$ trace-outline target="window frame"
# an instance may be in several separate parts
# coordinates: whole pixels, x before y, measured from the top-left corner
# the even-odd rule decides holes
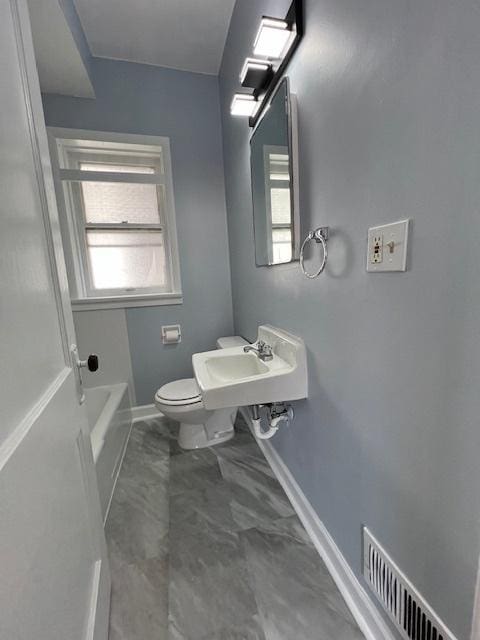
[[[169,138],[164,137],[47,127],[55,187],[60,215],[60,224],[64,243],[72,306],[76,310],[174,304],[183,303],[181,284]],[[127,289],[93,289],[89,264],[86,230],[94,227],[106,229],[118,229],[125,233],[137,229],[161,231],[165,248],[166,266],[170,282],[168,289],[162,287]],[[113,182],[153,184],[164,187],[164,207],[159,209],[160,223],[95,224],[86,222],[84,208],[81,202],[81,181],[86,182]],[[151,174],[131,172],[87,171],[70,166],[70,158],[76,145],[80,148],[77,162],[93,163],[102,153],[102,146],[109,151],[113,164],[121,159],[139,157],[148,158],[148,153],[152,153],[152,158],[159,157],[164,172]],[[85,141],[95,142],[90,155],[85,150]],[[118,145],[118,155],[111,147],[112,143]]]
[[[292,179],[290,171],[289,149],[287,145],[264,145],[263,149],[265,192],[265,204],[267,215],[268,258],[271,265],[286,264],[293,261],[294,251],[294,226],[293,213],[292,190]],[[290,223],[273,223],[273,217],[271,195],[271,188],[278,188],[285,189],[288,187],[290,199]],[[273,262],[273,230],[289,230],[291,234],[291,257],[289,261]],[[272,179],[270,176],[270,154],[278,154],[285,155],[288,160],[288,167],[289,171],[288,176],[284,179]]]

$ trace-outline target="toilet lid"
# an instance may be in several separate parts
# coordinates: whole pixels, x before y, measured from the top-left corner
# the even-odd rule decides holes
[[[171,382],[161,387],[156,394],[159,400],[162,401],[189,404],[201,401],[200,390],[194,378],[190,378],[188,379],[182,379]]]

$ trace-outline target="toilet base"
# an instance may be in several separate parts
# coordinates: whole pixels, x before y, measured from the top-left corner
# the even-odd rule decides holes
[[[208,447],[216,445],[229,440],[234,437],[234,429],[232,425],[226,430],[216,432],[211,438],[208,438],[205,429],[205,425],[201,424],[192,424],[180,423],[178,442],[181,448],[188,450]]]
[[[178,441],[181,448],[189,450],[213,446],[229,440],[234,436],[234,425],[237,409],[226,409],[214,411],[209,419],[204,424],[194,424],[181,422],[179,432]]]

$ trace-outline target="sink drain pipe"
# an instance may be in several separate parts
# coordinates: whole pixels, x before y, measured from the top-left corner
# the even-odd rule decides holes
[[[252,405],[252,420],[254,432],[257,438],[264,440],[273,437],[278,430],[278,424],[273,425],[269,425],[269,428],[265,431],[262,430],[261,427],[260,405]]]
[[[267,418],[268,428],[267,430],[262,430],[261,423],[260,408],[265,405],[252,405],[252,422],[255,435],[260,439],[263,440],[273,437],[278,430],[281,423],[284,422],[288,424],[293,420],[293,408],[289,405],[283,406],[283,411],[277,412],[276,405],[268,406]]]

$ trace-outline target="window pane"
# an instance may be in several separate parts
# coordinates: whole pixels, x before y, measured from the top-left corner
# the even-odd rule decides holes
[[[59,159],[60,168],[68,169],[116,171],[131,173],[164,173],[163,150],[161,145],[149,148],[144,145],[132,143],[119,143],[107,141],[57,139],[57,146],[60,150]],[[106,168],[98,167],[102,163]],[[109,166],[118,168],[108,168]]]
[[[271,206],[272,224],[290,224],[291,220],[290,199],[290,188],[271,188],[270,192],[271,198]]]
[[[153,287],[168,287],[166,268],[165,250],[162,232],[144,232],[122,231],[106,232],[88,230],[87,235],[87,247],[90,264],[92,285],[94,289],[123,289]]]
[[[291,229],[272,229],[272,243],[273,261],[274,263],[289,262],[292,258],[292,234]]]
[[[274,153],[269,153],[269,164],[270,180],[284,180],[289,181],[289,158],[288,154]]]
[[[124,173],[149,174],[154,174],[156,171],[154,166],[145,166],[122,164],[108,164],[101,162],[89,162],[91,163],[80,162],[80,170],[89,171],[115,172]]]
[[[158,206],[164,206],[164,185],[125,183],[80,182],[86,221],[90,223],[119,223],[123,222],[138,223],[148,223],[159,224],[161,220]]]

